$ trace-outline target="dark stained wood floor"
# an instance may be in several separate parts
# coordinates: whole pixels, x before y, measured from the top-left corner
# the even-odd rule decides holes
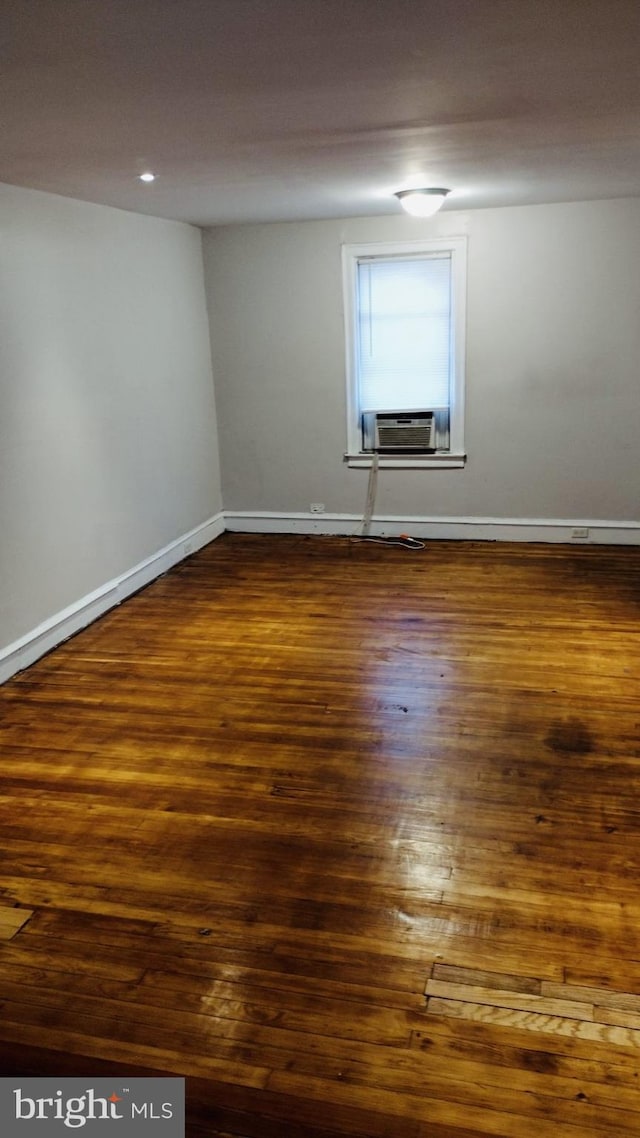
[[[258,1138],[620,1138],[640,1134],[640,549],[441,542],[417,552],[341,539],[226,535],[0,689],[0,1066],[9,1075],[175,1074],[187,1076],[188,1136]]]

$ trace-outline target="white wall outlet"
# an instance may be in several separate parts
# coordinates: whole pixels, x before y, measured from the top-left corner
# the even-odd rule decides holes
[[[316,502],[310,504],[310,512],[313,513],[320,514],[324,513],[325,509],[325,504]]]
[[[576,527],[571,530],[571,540],[587,540],[589,537],[589,529],[586,527]]]

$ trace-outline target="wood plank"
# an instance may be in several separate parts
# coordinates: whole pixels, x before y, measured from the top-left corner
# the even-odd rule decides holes
[[[541,985],[542,994],[551,998],[581,1001],[587,1001],[600,1006],[640,1014],[640,996],[635,994],[619,992],[613,990],[572,984],[558,984],[544,980]]]
[[[33,911],[25,908],[11,908],[0,905],[0,940],[9,940],[13,938],[26,923],[30,920],[33,915]]]
[[[432,542],[419,555],[340,539],[225,535],[0,689],[0,1063],[6,1071],[59,1074],[108,1070],[183,1074],[188,1080],[188,1135],[269,1138],[607,1138],[640,1132],[638,903],[636,886],[640,839],[630,787],[637,765],[639,549]]]
[[[425,993],[429,998],[436,997],[457,1001],[467,1001],[472,1004],[487,1004],[493,1007],[533,1012],[542,1015],[557,1016],[586,1021],[593,1020],[593,1004],[581,1003],[573,1000],[553,999],[533,994],[473,986],[430,979],[426,984]]]
[[[640,1032],[630,1029],[609,1026],[603,1023],[591,1022],[548,1014],[539,1014],[530,1010],[510,1009],[484,1004],[433,997],[429,1002],[428,1011],[434,1015],[454,1016],[459,1018],[506,1026],[521,1027],[527,1030],[545,1033],[555,1033],[581,1039],[585,1039],[632,1048],[640,1048]]]
[[[303,1093],[310,1098],[314,1097],[323,1102],[366,1104],[370,1110],[409,1116],[429,1124],[453,1125],[463,1120],[462,1111],[473,1114],[474,1125],[483,1134],[513,1138],[530,1138],[533,1124],[540,1138],[577,1138],[576,1127],[583,1127],[582,1134],[590,1127],[600,1127],[600,1132],[605,1134],[624,1133],[623,1127],[638,1127],[638,1117],[623,1111],[600,1110],[580,1101],[565,1106],[558,1101],[553,1102],[530,1096],[526,1101],[506,1090],[500,1095],[493,1087],[490,1093],[482,1096],[482,1089],[476,1085],[472,1089],[478,1099],[485,1098],[481,1105],[470,1101],[469,1088],[460,1085],[453,1100],[423,1096],[411,1096],[381,1088],[361,1088],[351,1083],[334,1083],[318,1078],[277,1071],[270,1077],[269,1088],[290,1095]]]
[[[468,985],[488,989],[497,989],[505,991],[528,993],[540,996],[543,982],[533,977],[515,976],[505,974],[460,967],[459,966],[434,963],[430,978],[452,984]]]
[[[598,1022],[628,1027],[636,1030],[640,1030],[640,1015],[628,1012],[622,1011],[612,1007],[596,1007],[594,1009],[594,1020]]]

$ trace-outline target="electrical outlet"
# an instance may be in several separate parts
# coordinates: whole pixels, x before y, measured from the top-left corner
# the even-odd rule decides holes
[[[589,538],[589,529],[586,527],[574,527],[571,532],[571,536],[572,540],[585,540]]]
[[[320,514],[324,513],[325,509],[325,503],[310,503],[310,512],[313,513]]]

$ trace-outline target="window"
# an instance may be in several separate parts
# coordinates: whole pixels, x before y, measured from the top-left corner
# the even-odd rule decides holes
[[[464,461],[464,336],[466,273],[466,241],[464,237],[388,245],[353,245],[343,247],[347,353],[348,460],[355,466],[372,461],[362,426],[372,418],[366,413],[434,411],[436,453],[411,456],[410,452],[380,458],[385,465],[462,465]]]

